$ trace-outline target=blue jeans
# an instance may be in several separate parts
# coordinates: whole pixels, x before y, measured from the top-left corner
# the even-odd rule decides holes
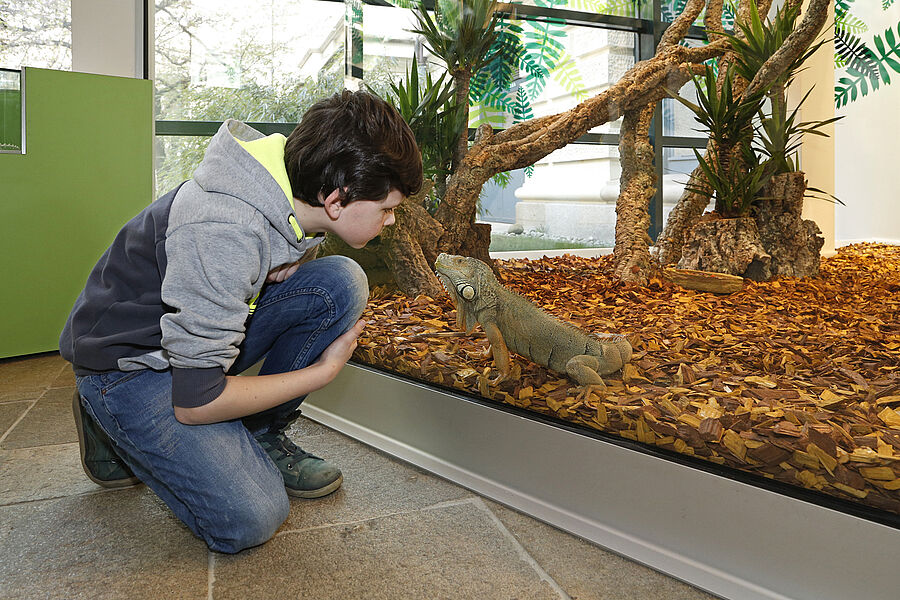
[[[270,428],[281,429],[295,417],[303,396],[245,419],[204,425],[184,425],[175,419],[171,398],[171,371],[140,370],[127,372],[118,371],[75,378],[86,409],[113,441],[120,456],[196,535],[215,551],[233,553],[267,541],[288,516],[289,504],[281,473],[254,438]],[[239,373],[266,357],[260,375],[300,369],[314,362],[332,341],[352,326],[359,319],[369,294],[365,272],[352,260],[339,256],[331,256],[304,263],[287,281],[265,285],[255,312],[246,323],[246,336],[230,374]]]

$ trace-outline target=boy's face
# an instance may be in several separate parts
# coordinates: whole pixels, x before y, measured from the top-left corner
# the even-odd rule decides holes
[[[332,231],[350,246],[357,249],[361,248],[380,233],[385,226],[392,225],[395,221],[394,210],[403,200],[403,195],[397,190],[391,190],[387,197],[380,201],[364,200],[357,200],[339,208],[336,217],[332,222]]]

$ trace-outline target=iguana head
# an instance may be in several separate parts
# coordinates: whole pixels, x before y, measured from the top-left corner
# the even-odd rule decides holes
[[[496,278],[488,265],[478,259],[441,253],[435,261],[435,267],[437,275],[442,284],[449,294],[457,310],[457,326],[468,332],[472,331],[476,324],[475,308],[481,308],[488,297],[493,298],[492,284],[496,285]]]

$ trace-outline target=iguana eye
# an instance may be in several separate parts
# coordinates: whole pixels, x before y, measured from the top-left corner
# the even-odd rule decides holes
[[[469,284],[459,284],[457,287],[457,291],[462,298],[466,300],[472,300],[475,296],[475,290],[473,286]]]

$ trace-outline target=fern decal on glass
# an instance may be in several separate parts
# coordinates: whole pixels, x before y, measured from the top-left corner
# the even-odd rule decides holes
[[[900,76],[900,22],[874,35],[868,44],[864,38],[870,29],[863,19],[852,13],[854,0],[835,0],[835,64],[837,81],[835,87],[835,106],[839,108],[866,96],[871,92],[877,91],[883,85],[890,85],[893,77]],[[882,0],[882,10],[886,11],[893,5],[894,0]]]

